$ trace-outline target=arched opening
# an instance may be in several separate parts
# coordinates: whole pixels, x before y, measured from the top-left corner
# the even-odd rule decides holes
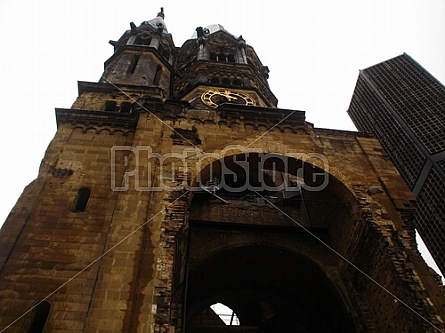
[[[109,111],[112,112],[116,111],[117,107],[117,103],[116,101],[108,100],[110,101],[106,101],[104,107],[105,111]]]
[[[132,109],[132,103],[128,102],[123,102],[122,104],[121,102],[120,108],[120,112],[123,113],[131,113]]]
[[[235,312],[240,322],[239,332],[356,332],[352,311],[344,297],[341,273],[330,275],[341,262],[340,258],[322,244],[320,240],[342,253],[348,245],[349,236],[355,224],[352,209],[355,199],[348,189],[338,180],[314,165],[315,161],[305,161],[278,155],[255,153],[242,153],[215,161],[203,169],[194,182],[195,191],[189,211],[189,247],[186,306],[186,332],[233,332],[233,327],[210,327],[195,320],[215,302],[223,303]]]
[[[47,301],[46,300],[42,300],[38,302],[35,304],[32,314],[32,320],[27,331],[29,333],[42,333],[45,327],[49,314],[51,308],[51,304]]]
[[[91,189],[85,187],[81,187],[78,191],[75,201],[74,200],[72,211],[77,212],[81,212],[85,211],[88,202],[91,194]]]
[[[212,256],[192,268],[189,278],[187,305],[187,332],[286,332],[355,332],[348,315],[347,310],[340,297],[331,282],[320,269],[310,260],[304,257],[279,248],[253,245],[227,249]],[[206,311],[216,300],[227,305],[238,316],[240,325],[223,325],[214,314]],[[204,232],[208,234],[209,230],[202,229],[197,233]]]

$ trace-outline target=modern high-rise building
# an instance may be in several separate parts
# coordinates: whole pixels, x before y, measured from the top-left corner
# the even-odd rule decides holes
[[[17,333],[80,332],[178,333],[227,332],[431,332],[444,331],[445,303],[438,277],[425,263],[416,249],[414,223],[414,197],[376,138],[368,134],[316,128],[305,120],[305,111],[281,109],[268,84],[268,69],[242,37],[233,36],[220,25],[201,27],[180,47],[176,47],[166,28],[162,9],[158,16],[126,31],[118,41],[111,41],[115,52],[105,63],[105,70],[98,82],[79,82],[78,96],[71,108],[56,109],[57,131],[44,156],[37,178],[25,189],[0,231],[0,331]]]
[[[416,228],[442,273],[445,274],[445,87],[406,53],[394,58],[360,71],[359,76],[348,112],[359,131],[372,133],[378,138],[390,158],[417,198],[417,209],[415,215]]]

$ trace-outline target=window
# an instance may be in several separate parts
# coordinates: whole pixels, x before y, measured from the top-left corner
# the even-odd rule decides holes
[[[73,205],[73,207],[72,211],[78,212],[82,212],[85,211],[91,192],[91,189],[84,187],[78,190],[77,196]]]
[[[140,58],[140,55],[133,55],[128,68],[127,69],[127,74],[133,74],[135,71]]]
[[[112,111],[112,112],[116,111],[116,107],[117,105],[116,101],[106,101],[105,104],[105,111]]]
[[[159,85],[160,79],[161,79],[162,71],[162,66],[158,65],[156,69],[155,75],[153,80],[153,84],[155,85]]]
[[[132,108],[132,104],[128,102],[123,102],[120,106],[120,112],[123,113],[131,113]]]
[[[232,309],[221,303],[217,303],[210,306],[210,307],[213,311],[220,319],[225,325],[232,326],[239,326],[240,324],[239,318],[238,318],[236,314]]]
[[[158,51],[164,58],[168,60],[170,55],[167,49],[160,43],[159,43],[158,47]]]
[[[222,62],[229,62],[236,63],[235,54],[228,54],[211,52],[210,55],[210,60]]]
[[[136,38],[134,44],[143,45],[147,45],[147,46],[151,44],[151,37],[148,35],[141,35]]]
[[[41,300],[34,305],[34,308],[32,313],[33,315],[32,320],[27,331],[29,332],[27,333],[42,333],[45,327],[51,307],[50,303],[49,302],[45,300]]]

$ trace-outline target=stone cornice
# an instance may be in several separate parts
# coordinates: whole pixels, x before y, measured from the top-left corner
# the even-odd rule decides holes
[[[246,121],[269,123],[302,127],[306,127],[305,116],[305,112],[303,111],[284,109],[263,107],[224,103],[219,106],[216,110],[222,119],[238,119]]]
[[[163,98],[165,94],[164,90],[157,86],[146,86],[123,84],[100,83],[92,82],[78,81],[78,93],[79,97],[82,93],[88,92],[105,93],[116,92],[132,94],[135,93],[135,94],[155,96],[159,96],[159,98]]]
[[[121,113],[105,111],[80,110],[78,109],[68,109],[56,108],[55,111],[56,114],[57,128],[62,124],[67,123],[75,125],[84,125],[105,126],[117,128],[136,129],[139,113],[135,112],[131,113]]]
[[[353,131],[343,130],[330,129],[322,128],[314,128],[314,131],[319,134],[323,134],[327,135],[338,136],[359,137],[374,138],[376,137],[374,135],[370,133]]]

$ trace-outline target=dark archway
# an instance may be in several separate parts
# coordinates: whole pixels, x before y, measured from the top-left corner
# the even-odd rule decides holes
[[[250,153],[229,156],[213,163],[202,170],[194,184],[195,189],[201,187],[194,195],[190,208],[189,248],[185,319],[187,332],[339,332],[355,332],[354,317],[349,301],[343,299],[345,288],[340,277],[342,259],[320,242],[321,240],[342,254],[348,246],[348,240],[356,225],[353,212],[356,207],[355,197],[338,179],[311,163],[293,158],[271,154]],[[230,307],[239,317],[241,325],[237,327],[209,327],[203,317],[210,304],[220,302]],[[285,178],[293,188],[289,191],[282,187]]]
[[[353,325],[348,317],[346,308],[332,284],[319,267],[305,257],[276,248],[260,246],[244,246],[222,252],[209,258],[190,271],[187,304],[187,332],[219,332],[324,332],[355,332]],[[216,302],[222,302],[234,310],[239,318],[241,325],[237,327],[214,327],[202,319],[202,315],[209,306]]]

